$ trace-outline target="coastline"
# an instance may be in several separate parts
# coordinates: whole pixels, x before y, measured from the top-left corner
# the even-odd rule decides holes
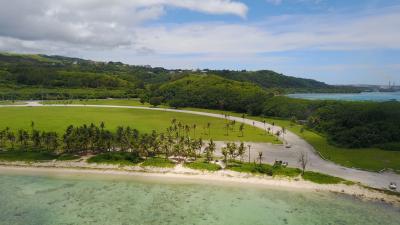
[[[169,180],[175,182],[197,182],[218,184],[245,185],[260,187],[301,191],[328,192],[339,194],[344,194],[365,201],[371,201],[379,203],[386,203],[396,207],[400,207],[400,195],[391,195],[379,190],[372,189],[364,187],[358,184],[351,185],[343,184],[319,184],[297,178],[277,177],[250,174],[224,170],[213,172],[189,169],[179,165],[173,168],[163,168],[132,166],[126,166],[99,164],[89,164],[85,162],[37,162],[33,163],[21,162],[10,162],[0,161],[0,175],[30,175],[35,176],[39,175],[46,176],[66,176],[81,175],[98,176],[102,178],[135,178],[142,178],[156,180]]]

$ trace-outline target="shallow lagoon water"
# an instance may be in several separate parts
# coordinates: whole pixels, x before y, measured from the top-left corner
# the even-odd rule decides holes
[[[361,93],[350,93],[346,94],[334,93],[318,93],[290,94],[287,96],[294,98],[306,99],[313,100],[334,100],[357,101],[375,101],[380,102],[393,100],[400,101],[400,92],[363,92]]]
[[[212,224],[254,224],[281,225],[290,224],[314,225],[330,224],[335,225],[348,224],[357,225],[388,224],[399,224],[400,216],[400,209],[383,204],[362,201],[349,196],[320,192],[302,191],[290,189],[280,189],[240,184],[224,183],[208,183],[204,181],[162,179],[127,176],[73,175],[66,176],[9,174],[0,172],[0,224],[8,225],[29,224],[41,225],[54,224]]]

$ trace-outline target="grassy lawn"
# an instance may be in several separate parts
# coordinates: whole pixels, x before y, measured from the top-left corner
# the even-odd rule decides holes
[[[164,159],[166,158],[152,157],[154,158],[147,158],[141,165],[141,166],[148,167],[156,167],[167,168],[171,168],[175,167],[175,163],[169,160]]]
[[[61,161],[78,159],[79,157],[77,156],[65,154],[61,155],[58,155],[54,153],[46,152],[42,152],[22,151],[15,150],[15,151],[9,150],[11,151],[0,152],[0,160],[5,161],[20,161],[33,162],[38,161],[59,160]]]
[[[221,169],[222,168],[218,165],[213,163],[209,163],[207,162],[203,159],[199,159],[194,162],[186,163],[184,165],[185,167],[197,170],[210,171],[217,171]]]
[[[274,167],[270,165],[266,164],[250,163],[235,161],[234,162],[230,162],[226,168],[237,172],[251,173],[258,174],[265,174],[271,176],[297,177],[301,174],[301,170],[296,168],[280,167]]]
[[[88,100],[82,99],[84,100],[60,100],[44,101],[40,103],[45,104],[73,104],[94,105],[110,105],[129,106],[139,106],[148,107],[152,106],[148,103],[146,103],[142,104],[138,99],[86,99]],[[162,106],[165,107],[167,106]]]
[[[250,126],[245,126],[243,138],[239,131],[239,123],[236,124],[234,131],[230,131],[228,136],[226,136],[225,121],[224,119],[210,117],[183,113],[133,109],[108,108],[64,107],[34,107],[14,108],[10,107],[8,108],[0,108],[0,129],[4,129],[7,126],[15,130],[22,128],[30,129],[31,120],[35,122],[35,128],[41,130],[63,132],[70,125],[80,125],[93,123],[97,125],[104,121],[107,129],[115,130],[117,126],[130,126],[142,132],[148,133],[154,130],[161,132],[165,132],[166,128],[170,125],[172,119],[175,118],[183,123],[191,126],[196,123],[197,127],[195,134],[192,128],[190,133],[192,137],[201,138],[206,141],[211,138],[215,140],[238,141],[268,142],[277,143],[276,138],[271,135],[267,135],[260,129]],[[211,123],[211,135],[208,134],[208,130],[205,127],[207,123]]]
[[[128,166],[132,165],[136,165],[141,162],[144,161],[138,157],[137,157],[130,153],[122,152],[110,152],[108,153],[104,153],[96,155],[92,157],[87,160],[88,163],[109,164],[122,165],[128,165]]]
[[[23,105],[27,104],[25,102],[17,101],[0,101],[0,105]]]
[[[315,172],[307,171],[306,171],[303,176],[303,179],[306,180],[316,183],[321,184],[335,184],[342,183],[346,183],[349,181],[344,180],[344,179],[328,175]]]

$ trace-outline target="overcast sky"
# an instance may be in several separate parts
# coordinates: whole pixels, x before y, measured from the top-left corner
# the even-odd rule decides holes
[[[23,53],[39,53],[64,55],[104,61],[120,61],[131,64],[147,64],[172,68],[246,69],[250,70],[269,69],[286,74],[301,77],[311,78],[333,84],[387,84],[390,80],[400,84],[400,0],[156,0],[0,0],[0,51],[9,51]]]

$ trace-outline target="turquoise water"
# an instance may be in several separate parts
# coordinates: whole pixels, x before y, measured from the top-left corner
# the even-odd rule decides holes
[[[233,225],[237,224],[296,225],[346,225],[399,224],[400,218],[400,209],[381,204],[360,201],[347,196],[328,193],[270,189],[244,185],[214,184],[194,181],[172,180],[149,178],[106,177],[77,175],[64,176],[22,175],[2,175],[0,170],[0,224],[8,225],[87,224],[102,224],[106,225],[121,224],[223,224]]]
[[[288,96],[293,98],[297,98],[315,100],[336,100],[357,101],[378,101],[376,102],[388,101],[393,100],[400,101],[400,92],[364,92],[360,93],[342,94],[323,93],[319,93],[297,94],[289,94]]]

